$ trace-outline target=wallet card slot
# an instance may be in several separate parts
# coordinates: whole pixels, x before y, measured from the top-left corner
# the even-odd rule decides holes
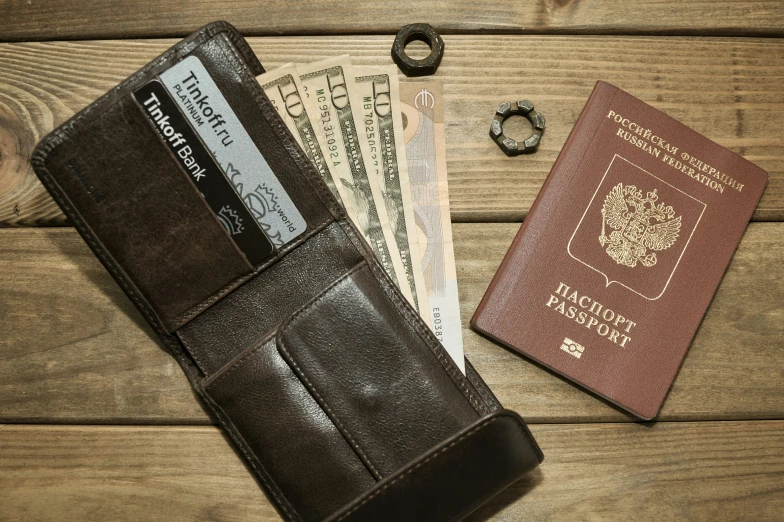
[[[274,338],[269,338],[246,352],[226,368],[204,383],[204,390],[229,419],[269,476],[274,477],[275,485],[304,522],[320,521],[373,486],[375,480],[337,429],[276,349]]]
[[[279,351],[376,477],[383,478],[404,464],[475,421],[479,417],[478,404],[474,405],[444,368],[442,363],[383,288],[369,265],[363,262],[334,283],[295,314],[280,330],[277,337]]]
[[[285,261],[274,264],[242,285],[183,327],[176,333],[206,376],[211,375],[252,345],[276,331],[280,324],[331,283],[361,261],[362,257],[339,223],[333,222],[286,256]]]
[[[48,188],[57,193],[59,202],[105,264],[135,288],[156,317],[152,320],[169,334],[203,312],[254,273],[262,271],[306,240],[343,212],[286,129],[253,78],[260,66],[254,57],[249,70],[244,50],[237,49],[236,36],[225,30],[203,32],[204,41],[185,43],[179,53],[168,52],[135,74],[45,139],[37,149],[32,162]],[[195,187],[133,97],[133,92],[166,74],[167,70],[197,58],[204,67],[200,74],[208,74],[247,133],[247,137],[260,152],[285,193],[306,223],[295,230],[298,235],[283,245],[276,244],[277,252],[258,265],[258,258],[250,263]],[[242,199],[251,212],[267,211],[280,214],[274,196],[261,203],[261,199],[247,194]],[[266,190],[248,184],[250,191]]]
[[[259,265],[274,252],[275,247],[267,234],[235,189],[203,142],[196,131],[197,126],[191,126],[170,93],[162,82],[156,79],[151,81],[133,92],[133,96],[164,144],[226,230],[233,241],[252,265]]]
[[[132,98],[126,95],[97,117],[83,123],[88,126],[65,146],[55,147],[46,158],[48,169],[57,171],[56,182],[88,227],[145,298],[166,330],[172,331],[187,321],[193,308],[210,300],[214,295],[240,278],[250,274],[253,269],[171,155]]]

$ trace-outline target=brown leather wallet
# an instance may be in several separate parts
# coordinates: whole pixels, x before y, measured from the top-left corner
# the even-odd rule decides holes
[[[182,367],[199,397],[231,438],[264,489],[286,520],[458,520],[540,463],[542,454],[521,418],[503,407],[468,362],[464,376],[386,274],[284,125],[254,78],[265,71],[243,38],[226,22],[207,25],[144,67],[42,140],[31,158],[36,173],[96,255],[129,296]],[[273,199],[258,207],[236,188],[254,216],[281,211],[275,196],[286,197],[303,225],[289,224],[296,236],[285,240],[265,230],[273,246],[256,262],[235,236],[251,225],[212,201],[197,182],[209,176],[183,159],[184,147],[165,117],[150,118],[155,104],[138,95],[160,85],[168,70],[195,56],[221,95],[191,91],[203,121],[219,134],[217,96],[225,99],[242,129],[220,134],[223,142],[238,141],[245,132],[279,184],[262,187]],[[193,150],[202,142],[191,135]]]

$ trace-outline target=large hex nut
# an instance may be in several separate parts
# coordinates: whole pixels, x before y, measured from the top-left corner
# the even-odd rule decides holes
[[[394,61],[405,75],[409,77],[427,76],[435,73],[442,59],[445,47],[442,39],[429,23],[407,25],[400,29],[394,41],[391,53]],[[405,47],[413,41],[421,41],[427,44],[431,50],[430,54],[425,58],[420,60],[414,60],[405,53]]]
[[[491,123],[490,136],[507,156],[515,156],[520,154],[536,152],[546,125],[544,116],[535,111],[533,104],[527,100],[519,100],[514,102],[505,102],[499,105]],[[528,119],[533,128],[532,134],[521,143],[506,136],[503,131],[503,125],[506,120],[513,115],[519,115]]]

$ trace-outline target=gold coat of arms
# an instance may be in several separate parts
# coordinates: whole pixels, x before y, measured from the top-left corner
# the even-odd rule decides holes
[[[638,262],[647,267],[655,265],[657,261],[656,251],[666,250],[676,243],[681,227],[681,216],[675,217],[674,209],[659,201],[655,189],[643,196],[642,190],[633,185],[618,183],[611,190],[605,198],[601,212],[602,216],[602,231],[599,241],[602,247],[606,247],[605,251],[616,263],[634,268]],[[607,228],[611,230],[607,236]]]

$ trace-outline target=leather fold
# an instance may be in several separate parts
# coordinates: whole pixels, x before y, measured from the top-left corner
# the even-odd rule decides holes
[[[483,418],[404,466],[328,518],[326,522],[395,521],[459,521],[543,461],[543,455],[523,421],[516,413],[509,410],[501,410]]]

